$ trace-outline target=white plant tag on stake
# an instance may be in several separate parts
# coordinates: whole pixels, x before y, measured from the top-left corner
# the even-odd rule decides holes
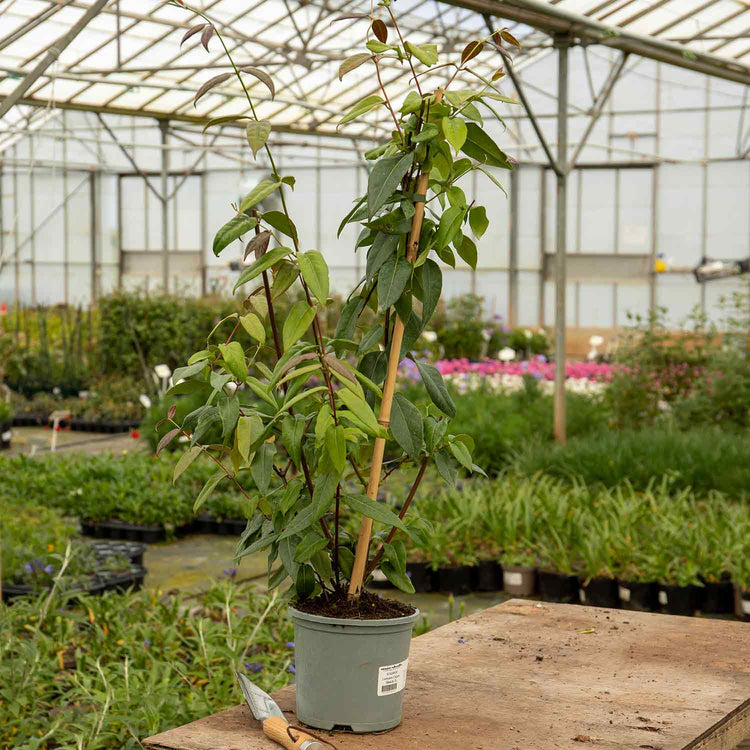
[[[629,602],[631,597],[631,590],[625,587],[621,586],[619,588],[619,596],[621,600],[625,602]]]
[[[394,694],[404,689],[405,685],[408,663],[408,659],[398,663],[380,667],[378,673],[377,695],[380,697]]]
[[[667,606],[668,602],[668,597],[666,591],[662,590],[660,590],[658,594],[658,600],[661,606]]]
[[[503,572],[504,584],[507,585],[519,586],[523,584],[523,576],[521,572],[505,571]]]

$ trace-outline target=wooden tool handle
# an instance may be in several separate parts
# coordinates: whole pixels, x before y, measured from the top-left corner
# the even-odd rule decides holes
[[[300,750],[305,742],[312,741],[305,750],[321,750],[322,746],[315,738],[295,728],[291,730],[291,735],[297,739],[292,740],[287,731],[289,724],[285,719],[277,716],[271,716],[264,721],[262,726],[265,734],[272,740],[278,743],[289,750]]]

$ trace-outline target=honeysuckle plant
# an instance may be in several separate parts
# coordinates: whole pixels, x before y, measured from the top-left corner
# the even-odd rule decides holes
[[[333,338],[325,336],[320,318],[330,301],[329,272],[323,251],[309,248],[290,215],[285,195],[296,186],[293,176],[280,173],[268,142],[273,124],[260,119],[246,85],[246,75],[260,81],[274,94],[273,80],[262,69],[236,67],[218,29],[207,15],[175,0],[203,20],[186,32],[183,42],[198,34],[206,49],[213,37],[224,47],[233,69],[206,82],[196,94],[196,100],[234,75],[240,82],[249,102],[246,113],[210,120],[206,127],[246,121],[247,140],[255,156],[263,150],[271,173],[246,195],[214,237],[213,250],[217,256],[239,240],[245,243],[244,258],[252,261],[240,274],[233,291],[245,294],[244,313],[228,316],[209,334],[206,347],[175,372],[171,394],[200,393],[206,401],[177,425],[173,406],[167,418],[172,424],[156,452],[182,434],[190,439],[174,470],[175,480],[199,456],[214,462],[216,470],[195,499],[196,512],[220,482],[232,482],[247,501],[248,525],[238,544],[237,558],[267,549],[271,588],[291,577],[291,595],[301,599],[323,592],[344,592],[354,599],[377,566],[398,589],[414,591],[405,570],[406,550],[402,534],[424,542],[433,530],[424,522],[409,522],[407,512],[431,461],[445,480],[454,484],[460,471],[481,471],[472,461],[473,440],[467,435],[452,435],[448,425],[456,410],[439,371],[428,363],[416,363],[432,403],[422,410],[395,391],[397,368],[428,324],[441,296],[442,272],[436,258],[454,267],[456,254],[475,269],[477,244],[489,225],[485,208],[468,199],[457,182],[478,169],[500,186],[490,167],[512,169],[511,160],[483,129],[482,108],[493,112],[492,100],[509,101],[494,85],[504,73],[501,64],[490,80],[471,69],[471,60],[500,50],[499,64],[508,55],[501,43],[517,43],[505,29],[468,43],[458,59],[440,64],[436,44],[414,44],[403,37],[388,0],[382,0],[372,13],[344,16],[362,19],[366,50],[341,62],[339,79],[361,65],[373,66],[381,94],[364,97],[342,116],[339,128],[380,108],[394,124],[390,139],[364,154],[371,165],[366,194],[355,198],[338,231],[353,223],[361,226],[354,250],[366,253],[366,273],[349,294]],[[416,466],[416,475],[398,513],[375,499],[383,477],[398,467]],[[392,100],[382,82],[381,69],[386,60],[409,68],[412,88],[399,103]],[[274,305],[298,283],[305,294],[280,321]],[[340,523],[344,509],[362,517],[358,540],[344,533]],[[428,73],[434,78],[445,72],[444,85],[426,92],[419,82]],[[232,338],[240,326],[257,342],[247,349]],[[263,211],[260,201],[276,193],[282,210]],[[258,356],[266,348],[275,352],[276,364],[269,368]],[[248,389],[255,398],[249,406],[240,404],[237,389]],[[202,439],[219,426],[221,443],[205,444]],[[373,325],[365,326],[361,314],[368,306],[376,315]],[[465,76],[477,83],[471,88],[457,88]],[[373,520],[385,526],[372,539]],[[266,318],[273,336],[266,341]],[[255,489],[247,490],[249,473]]]

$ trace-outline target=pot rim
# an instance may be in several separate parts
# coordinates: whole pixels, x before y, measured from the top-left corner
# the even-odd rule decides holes
[[[396,618],[380,619],[359,619],[337,618],[319,615],[309,614],[297,609],[291,604],[288,608],[293,618],[312,622],[336,625],[351,625],[357,627],[385,627],[397,625],[403,625],[415,622],[420,615],[420,611],[417,607],[413,614]]]

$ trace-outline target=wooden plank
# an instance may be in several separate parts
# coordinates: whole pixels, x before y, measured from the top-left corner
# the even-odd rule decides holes
[[[750,734],[750,629],[742,623],[512,600],[440,628],[413,641],[402,725],[383,735],[338,734],[332,738],[338,750],[420,750],[451,747],[473,750],[551,750],[556,747],[580,750],[586,746],[662,750],[728,750]],[[270,750],[274,745],[263,736],[247,708],[240,706],[144,740],[144,746],[153,750]],[[275,696],[290,721],[294,722],[294,688],[289,686]]]

